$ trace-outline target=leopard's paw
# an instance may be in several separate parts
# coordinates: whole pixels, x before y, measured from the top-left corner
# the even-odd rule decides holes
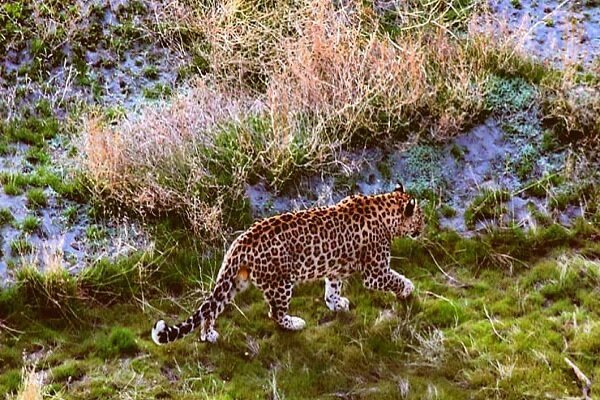
[[[349,311],[350,302],[348,298],[344,297],[340,297],[337,303],[335,311]]]
[[[206,331],[202,330],[200,334],[200,340],[202,341],[206,341],[210,343],[216,343],[218,339],[219,335],[219,333],[215,330],[211,328]]]
[[[415,287],[411,280],[405,279],[404,282],[404,287],[402,291],[398,294],[399,298],[404,299],[408,298],[413,292]]]
[[[284,329],[291,330],[301,330],[306,326],[306,322],[301,318],[287,315],[280,324]]]

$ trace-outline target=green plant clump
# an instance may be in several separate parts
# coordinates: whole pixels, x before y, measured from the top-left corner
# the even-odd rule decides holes
[[[14,221],[14,217],[11,211],[7,208],[1,208],[0,211],[0,227],[4,226],[4,225],[12,223]]]
[[[161,83],[157,83],[150,87],[144,87],[143,92],[145,98],[155,100],[167,98],[171,96],[172,92],[171,87],[165,84]]]
[[[454,208],[447,204],[443,204],[439,207],[439,211],[442,216],[446,218],[451,218],[455,216],[457,212],[456,211]]]
[[[518,159],[514,165],[516,174],[521,181],[525,181],[533,172],[537,161],[539,157],[539,153],[537,149],[531,144],[526,144],[520,151]]]
[[[21,227],[23,231],[27,233],[31,233],[37,230],[40,226],[41,222],[39,218],[33,215],[27,215],[23,220],[21,224]]]
[[[35,209],[47,206],[48,202],[47,196],[42,189],[38,188],[34,188],[29,190],[26,194],[27,200],[27,204],[31,207]]]
[[[502,203],[510,199],[510,193],[505,190],[484,189],[472,202],[465,211],[464,218],[466,226],[470,229],[474,229],[476,222],[488,218],[495,218],[505,213],[506,209],[502,205]]]
[[[414,195],[422,199],[430,199],[434,197],[436,192],[443,188],[446,184],[441,163],[442,158],[442,154],[439,148],[431,145],[417,145],[408,150],[406,156],[405,174],[407,175],[406,186],[409,191],[414,193]]]
[[[103,227],[96,225],[91,225],[86,228],[86,233],[85,231],[86,238],[92,241],[98,241],[103,239],[107,236],[107,232],[106,231]]]
[[[485,100],[487,110],[498,111],[512,112],[526,109],[533,103],[537,96],[536,89],[522,78],[508,78],[492,75],[486,83],[487,94]]]
[[[130,329],[121,327],[116,327],[111,330],[109,335],[98,342],[96,346],[98,355],[104,358],[109,358],[117,356],[125,356],[134,354],[140,349],[133,334]]]
[[[33,252],[34,248],[32,244],[25,239],[20,238],[22,239],[17,239],[13,240],[10,244],[11,251],[14,256],[20,256],[29,254]]]

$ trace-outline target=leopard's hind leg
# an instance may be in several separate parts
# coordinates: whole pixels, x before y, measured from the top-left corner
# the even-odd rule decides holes
[[[258,286],[263,290],[264,297],[270,309],[269,316],[283,328],[289,330],[300,330],[304,328],[306,324],[304,320],[298,317],[288,315],[289,304],[291,299],[294,284],[290,281],[280,281]]]
[[[211,294],[201,305],[198,310],[202,321],[201,325],[200,340],[215,343],[219,336],[218,332],[214,329],[215,321],[222,312],[227,304],[229,304],[237,294],[243,291],[249,286],[248,273],[247,269],[242,267],[239,271],[232,276],[229,274],[221,279],[217,278],[217,283]]]

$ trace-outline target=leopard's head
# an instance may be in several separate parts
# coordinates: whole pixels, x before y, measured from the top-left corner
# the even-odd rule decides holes
[[[414,238],[420,236],[424,229],[424,217],[422,209],[419,207],[417,199],[406,193],[401,184],[395,190],[392,194],[397,200],[396,218],[397,220],[395,228],[395,236],[408,236]]]

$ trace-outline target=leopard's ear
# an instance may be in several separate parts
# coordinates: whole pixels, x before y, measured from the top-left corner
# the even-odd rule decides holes
[[[415,199],[413,198],[411,198],[407,204],[404,210],[404,213],[405,217],[411,217],[413,214],[417,203]]]
[[[398,181],[397,184],[396,189],[395,187],[394,192],[398,192],[402,193],[404,192],[404,188],[401,182]]]

